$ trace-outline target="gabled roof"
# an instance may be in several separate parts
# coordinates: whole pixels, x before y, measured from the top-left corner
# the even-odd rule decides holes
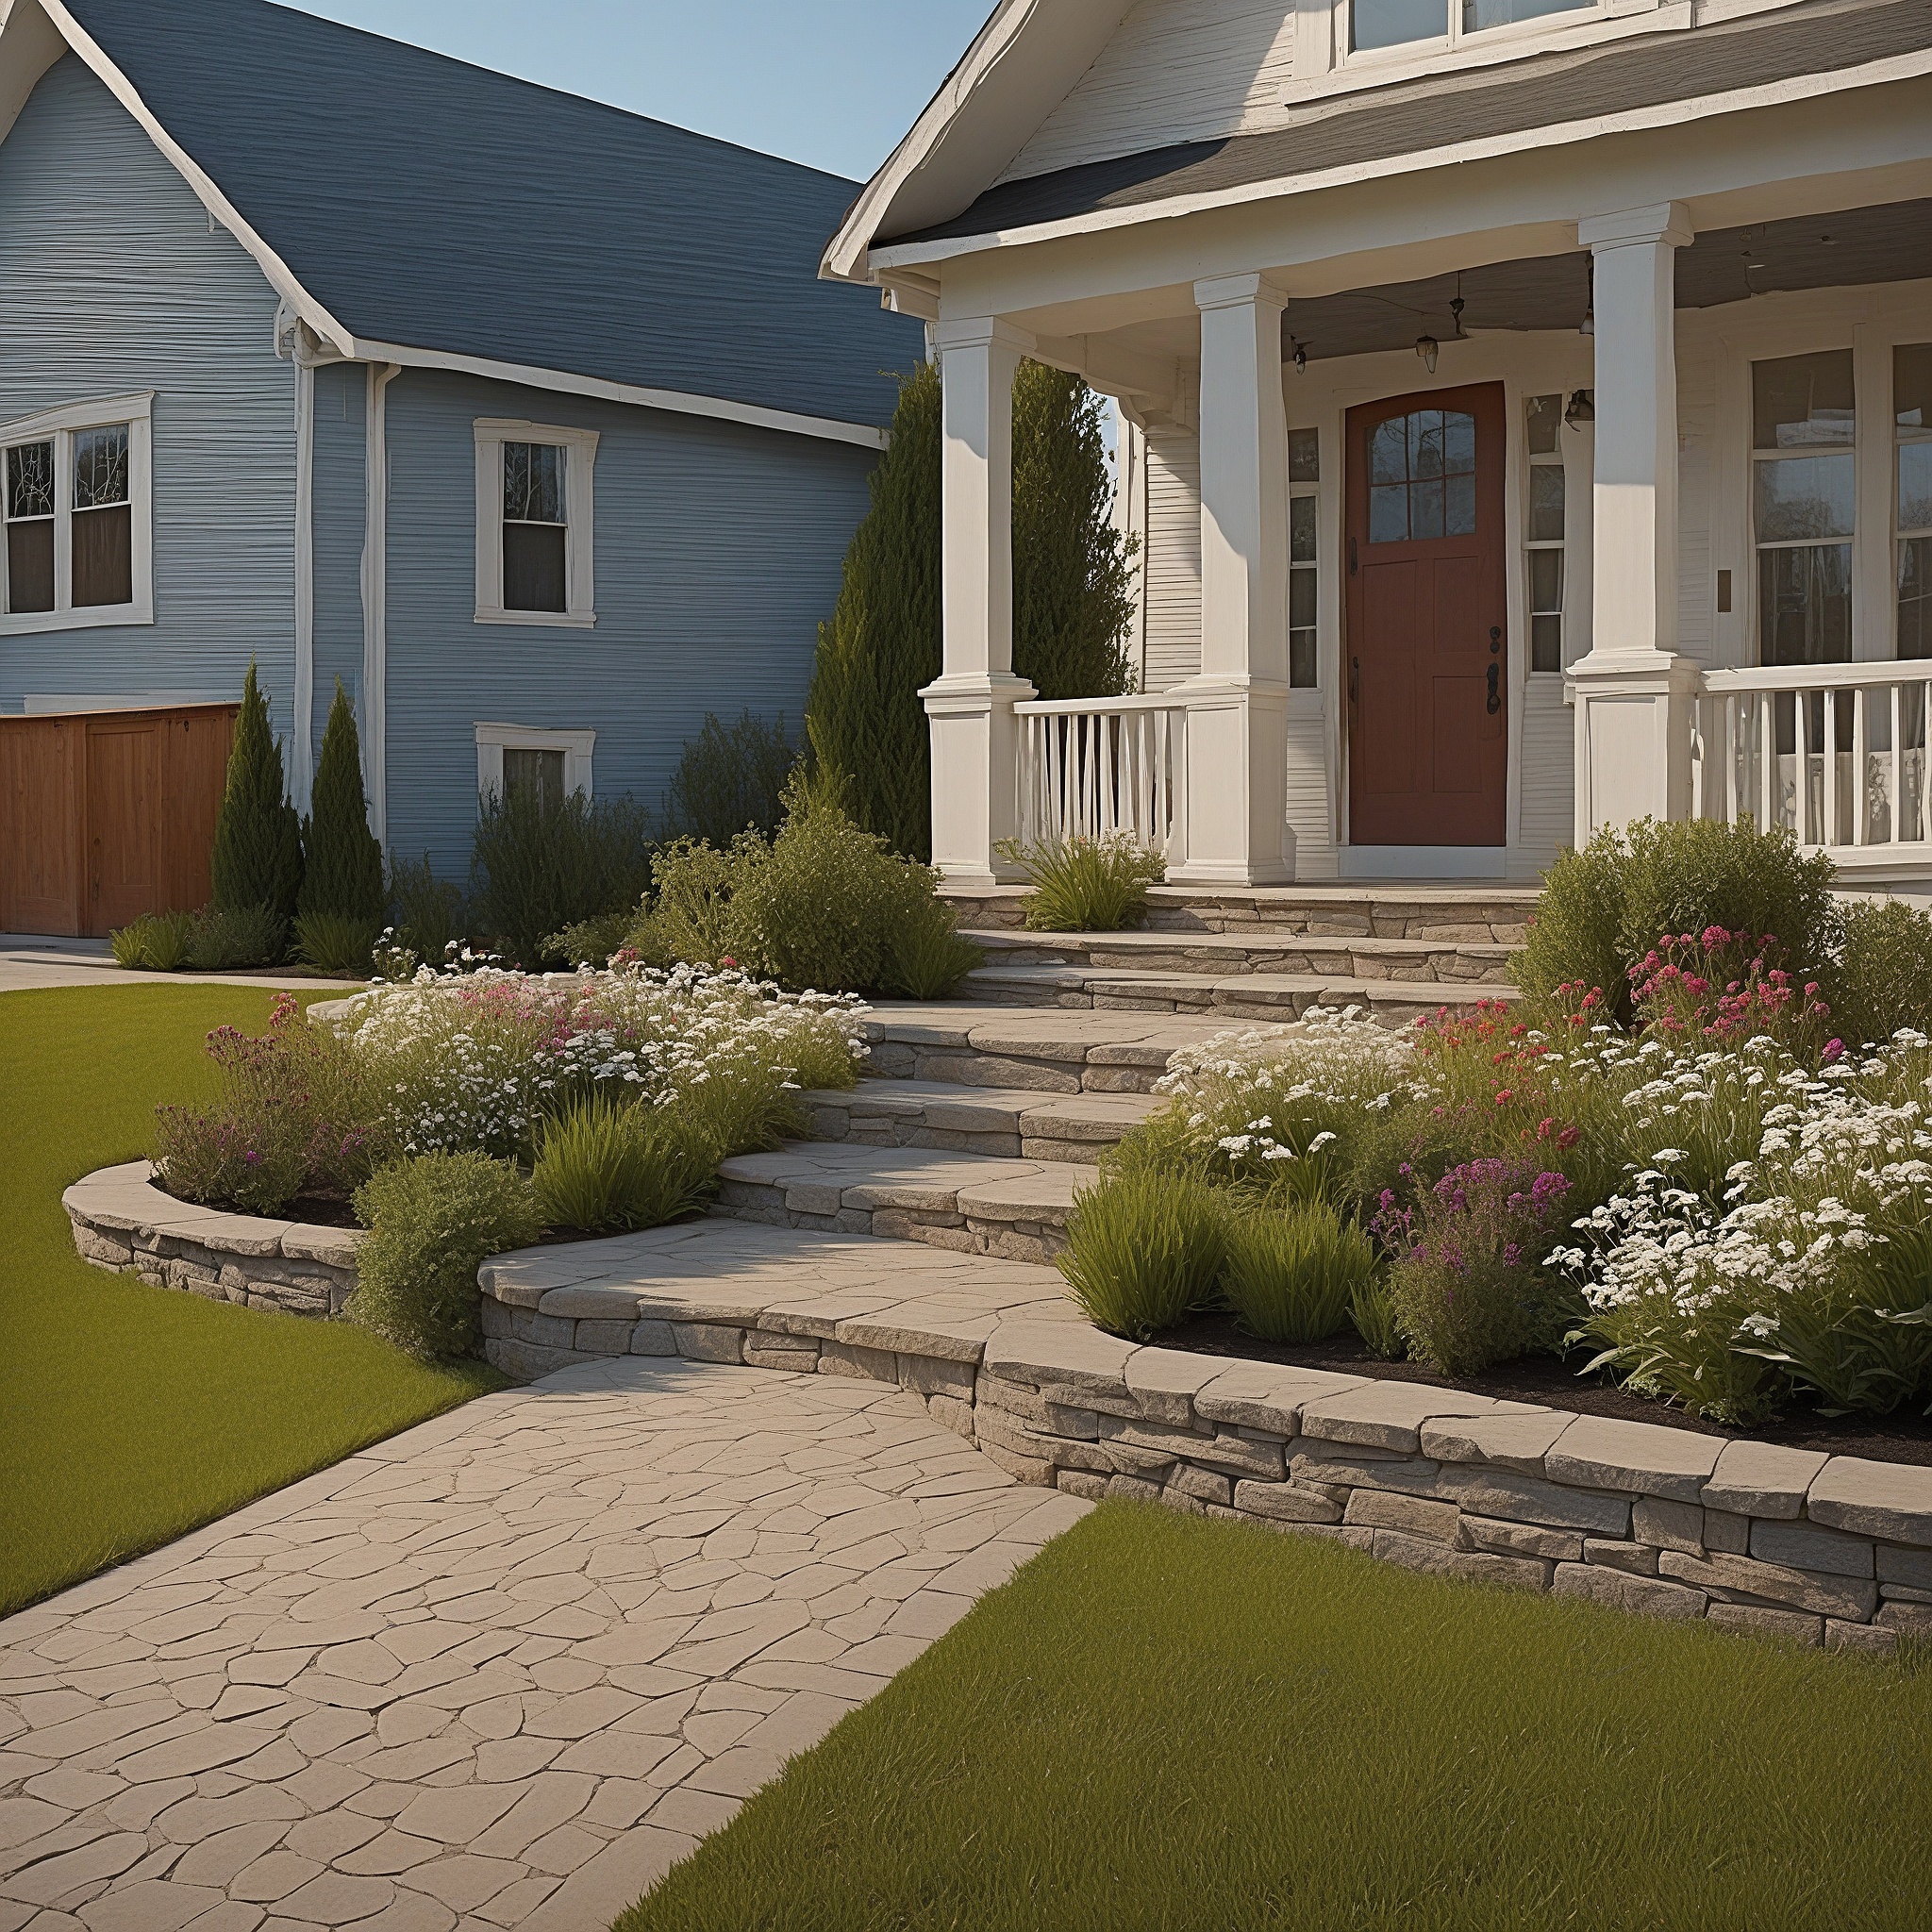
[[[45,30],[19,16],[38,10],[129,108],[316,333],[346,356],[443,363],[633,399],[713,398],[727,414],[875,443],[897,396],[883,369],[911,364],[922,349],[918,325],[880,312],[875,294],[817,280],[818,251],[857,192],[848,180],[259,0],[17,0],[8,35]]]

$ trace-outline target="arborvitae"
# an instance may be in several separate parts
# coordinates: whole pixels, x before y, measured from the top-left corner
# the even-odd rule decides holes
[[[852,539],[834,617],[823,625],[807,709],[808,735],[818,760],[850,776],[847,807],[858,823],[906,855],[924,859],[930,854],[930,743],[927,721],[917,692],[941,670],[941,391],[937,368],[924,363],[902,381],[889,447],[871,478],[871,508]]]
[[[381,920],[387,906],[381,848],[369,830],[356,722],[339,677],[320,752],[311,800],[311,812],[303,828],[303,871],[297,908],[302,915],[331,914],[361,920]]]
[[[302,877],[300,829],[296,812],[286,797],[281,745],[273,734],[252,659],[247,674],[209,858],[213,902],[218,908],[237,911],[266,905],[284,922],[293,916]]]
[[[1133,675],[1124,646],[1132,620],[1133,541],[1111,523],[1112,487],[1102,433],[1100,399],[1077,375],[1029,360],[1021,364],[1013,397],[1013,583],[1014,670],[1035,686],[1043,701],[1119,695],[1129,690]]]

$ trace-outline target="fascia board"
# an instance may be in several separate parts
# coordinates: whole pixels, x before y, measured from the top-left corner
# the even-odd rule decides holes
[[[1533,152],[1624,133],[1648,131],[1924,76],[1932,71],[1932,50],[1920,50],[1830,75],[1813,75],[1604,116],[1568,122],[1307,174],[1278,176],[1205,193],[1176,196],[1124,208],[932,242],[874,247],[868,264],[878,272],[921,266],[1001,248],[1078,237],[1516,154]]]

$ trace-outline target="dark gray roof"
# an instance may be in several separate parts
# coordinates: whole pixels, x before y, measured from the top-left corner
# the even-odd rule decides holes
[[[132,84],[154,115],[317,300],[358,337],[868,425],[888,424],[897,391],[881,370],[911,366],[923,350],[920,325],[880,312],[876,291],[818,280],[819,252],[858,192],[857,183],[258,0],[66,0],[72,14]]]
[[[1591,50],[1543,56],[1512,67],[1393,86],[1357,105],[1328,103],[1291,113],[1288,126],[1260,133],[1174,145],[1005,182],[986,192],[956,218],[909,233],[877,237],[874,245],[971,237],[1389,159],[1409,154],[1851,67],[1932,45],[1932,7],[1924,0],[1808,0],[1766,19],[1746,17],[1678,33],[1646,36]]]

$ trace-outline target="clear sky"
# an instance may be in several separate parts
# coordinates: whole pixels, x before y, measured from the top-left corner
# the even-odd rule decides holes
[[[302,9],[861,180],[871,174],[927,102],[991,9],[992,0],[293,0]]]

